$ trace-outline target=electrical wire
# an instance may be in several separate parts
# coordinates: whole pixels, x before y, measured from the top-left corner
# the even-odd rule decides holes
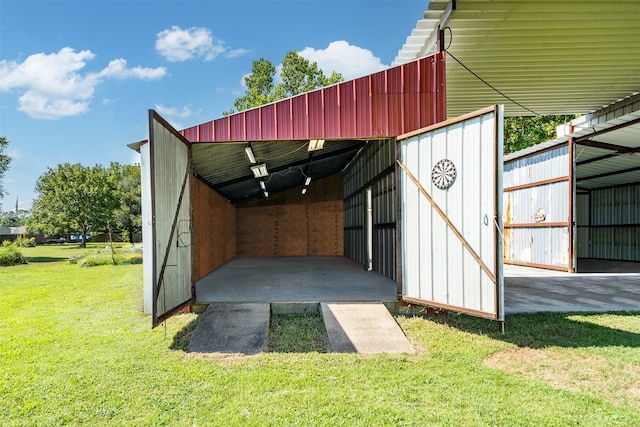
[[[307,142],[289,152],[272,158],[260,159],[264,162],[278,160],[282,158],[286,157],[306,147],[310,144]]]
[[[475,77],[487,86],[506,99],[517,105],[523,109],[537,116],[541,117],[544,116],[525,106],[504,93],[495,87],[480,76],[468,67],[453,55],[449,50],[452,43],[453,36],[451,27],[444,27],[449,30],[450,36],[449,44],[445,50],[446,53],[460,65],[469,72]]]

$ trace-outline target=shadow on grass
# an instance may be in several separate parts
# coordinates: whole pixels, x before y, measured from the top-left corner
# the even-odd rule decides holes
[[[68,260],[68,258],[64,257],[53,257],[41,256],[37,256],[35,257],[24,257],[28,264],[29,263],[39,263],[58,262]]]
[[[536,348],[557,347],[577,348],[586,347],[623,347],[636,348],[640,347],[640,333],[636,333],[599,325],[589,321],[589,317],[600,316],[604,314],[612,314],[618,316],[640,316],[640,312],[583,313],[551,313],[513,314],[506,317],[504,334],[500,332],[498,322],[460,314],[450,314],[446,316],[435,316],[425,315],[424,317],[436,323],[447,325],[466,332],[483,335],[514,344],[520,347]],[[584,321],[575,320],[570,318],[577,315],[583,317]]]
[[[321,316],[317,315],[271,315],[267,348],[267,352],[288,353],[308,353],[312,352],[325,353],[329,350],[329,343],[326,331]],[[173,350],[187,352],[189,343],[200,319],[200,314],[173,336],[172,342],[169,348]]]
[[[172,350],[187,352],[189,343],[198,324],[200,319],[200,315],[196,315],[198,316],[190,322],[174,335],[171,345],[168,347]]]

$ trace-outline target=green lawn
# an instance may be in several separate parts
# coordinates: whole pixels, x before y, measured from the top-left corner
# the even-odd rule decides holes
[[[67,263],[68,257],[83,252],[73,244],[20,249],[31,260],[30,264],[0,269],[0,425],[242,425],[312,425],[343,426],[418,425],[591,426],[640,425],[640,313],[588,315],[516,315],[507,317],[506,334],[500,335],[494,322],[457,315],[438,317],[396,317],[419,353],[415,356],[367,356],[313,352],[317,332],[300,336],[311,345],[281,347],[300,331],[287,331],[292,322],[280,318],[273,351],[255,356],[191,355],[181,350],[197,315],[182,314],[151,331],[149,318],[142,314],[142,265],[82,267]],[[318,326],[312,319],[299,322],[307,329]]]

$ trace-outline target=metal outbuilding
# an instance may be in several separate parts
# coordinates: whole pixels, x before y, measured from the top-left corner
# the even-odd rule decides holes
[[[610,245],[612,234],[637,229],[638,167],[628,163],[637,161],[638,135],[635,98],[639,88],[640,7],[638,2],[433,0],[390,69],[178,131],[153,111],[149,111],[149,140],[131,145],[142,154],[145,311],[151,312],[154,326],[197,299],[194,283],[236,256],[343,256],[397,282],[398,299],[503,320],[503,254],[509,261],[571,270],[577,254],[625,253],[631,256],[638,238]],[[591,113],[559,140],[506,159],[502,166],[503,115]],[[532,235],[541,232],[558,252],[550,255],[539,245],[537,234],[528,259],[524,250]],[[557,203],[545,206],[531,200],[533,192]],[[632,106],[608,107],[619,100],[628,98]],[[618,212],[621,204],[628,207],[622,217]],[[589,247],[580,236],[589,233]],[[554,165],[537,169],[534,164]]]
[[[505,103],[505,116],[560,114],[585,114],[562,128],[557,139],[505,157],[503,214],[504,224],[504,254],[506,263],[570,271],[580,270],[578,260],[594,259],[640,262],[638,187],[640,180],[640,135],[638,94],[640,87],[640,2],[636,0],[608,2],[600,0],[574,1],[536,0],[532,1],[488,0],[431,0],[426,11],[398,53],[394,65],[438,51],[447,53],[447,115],[457,115],[493,103]]]
[[[505,263],[546,268],[573,272],[580,271],[581,262],[591,259],[640,262],[640,95],[635,95],[591,114],[580,117],[561,127],[557,139],[505,156],[504,177],[504,195]]]
[[[360,263],[365,268],[397,282],[398,296],[408,302],[435,305],[495,319],[503,320],[499,205],[502,141],[502,108],[496,106],[452,120],[445,120],[444,54],[436,54],[374,74],[216,120],[178,132],[154,111],[149,112],[149,141],[132,145],[141,151],[143,182],[143,228],[145,251],[145,310],[152,313],[154,325],[196,300],[194,283],[236,256],[345,256]],[[429,252],[443,258],[437,263],[421,266],[418,277],[413,270]],[[434,224],[421,228],[419,240],[411,228],[428,216]],[[450,255],[462,259],[459,267],[440,268]],[[471,197],[476,200],[474,209],[461,214]]]

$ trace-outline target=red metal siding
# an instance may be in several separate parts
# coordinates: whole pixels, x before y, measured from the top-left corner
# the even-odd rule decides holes
[[[343,137],[353,137],[357,134],[356,129],[356,118],[355,99],[354,80],[339,84],[340,90],[340,96],[339,101],[341,114],[340,115],[340,128]]]
[[[403,114],[403,86],[405,82],[403,78],[403,68],[398,67],[388,70],[387,85],[387,104],[388,108],[387,115],[389,117],[388,124],[388,133],[391,135],[399,135],[404,133],[405,122]],[[405,95],[410,96],[409,91]],[[410,115],[406,118],[409,119]]]
[[[364,135],[373,136],[371,128],[371,103],[370,80],[370,76],[369,76],[355,80],[355,95],[356,121],[356,135]]]
[[[255,109],[249,110],[245,112],[246,122],[246,136],[247,140],[252,141],[256,141],[261,140],[261,123],[260,116],[262,108]],[[240,135],[234,133],[230,136],[232,140],[241,141],[241,139],[239,139]]]
[[[277,135],[279,140],[289,140],[293,139],[292,103],[291,99],[288,99],[275,103],[276,112],[275,112],[277,120]]]
[[[330,139],[337,139],[341,137],[340,130],[341,107],[339,93],[340,85],[337,85],[326,88],[324,92],[324,102],[326,106],[338,106],[338,108],[324,108],[324,118],[325,138]]]
[[[277,119],[275,104],[270,104],[260,108],[261,114],[261,125],[260,140],[274,140],[278,139],[277,134]]]
[[[308,118],[309,124],[309,132],[304,139],[320,139],[324,138],[324,105],[323,98],[324,90],[308,92],[308,98],[309,114]]]
[[[308,137],[309,126],[308,113],[308,106],[307,93],[299,96],[292,98],[293,131],[294,139],[307,139]]]
[[[373,136],[382,135],[389,135],[388,131],[389,117],[387,90],[387,70],[371,75],[371,90],[372,100],[371,104],[372,112],[371,122],[373,127],[372,132]]]
[[[445,60],[444,52],[434,55],[347,82],[303,94],[282,101],[214,120],[182,131],[183,135],[191,142],[216,142],[307,139],[337,139],[391,137],[423,128],[446,119]]]

